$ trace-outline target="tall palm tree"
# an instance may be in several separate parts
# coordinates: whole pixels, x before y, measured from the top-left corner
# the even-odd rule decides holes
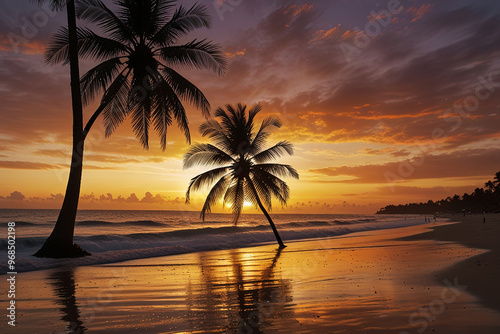
[[[76,27],[75,0],[36,0],[40,4],[49,2],[53,10],[62,10],[66,8],[67,15],[68,55],[67,59],[70,65],[70,81],[72,105],[73,121],[72,161],[64,199],[56,224],[51,234],[42,248],[34,255],[41,257],[72,257],[90,255],[89,253],[83,250],[77,245],[73,243],[74,227],[79,198],[82,172],[82,161],[84,136],[83,135],[83,111],[82,100],[79,81],[80,80],[78,58],[77,25]]]
[[[276,118],[271,116],[264,119],[256,132],[254,121],[256,116],[261,110],[261,105],[255,105],[246,113],[247,105],[238,104],[238,106],[226,105],[226,110],[218,108],[214,114],[220,121],[213,119],[207,121],[200,126],[201,134],[211,139],[214,144],[193,144],[184,157],[184,169],[197,165],[218,166],[191,179],[186,195],[186,203],[190,202],[191,190],[195,191],[205,187],[213,186],[209,192],[201,212],[201,217],[204,221],[206,212],[211,212],[212,207],[222,198],[224,205],[231,205],[235,225],[239,218],[245,201],[252,203],[260,209],[268,220],[281,248],[285,247],[272,220],[267,211],[272,209],[271,199],[275,196],[282,205],[286,205],[289,195],[289,187],[280,177],[288,177],[299,178],[297,171],[289,165],[267,163],[286,154],[293,155],[293,145],[287,141],[281,141],[268,149],[264,149],[265,142],[269,134],[268,129],[272,126],[280,128],[282,123]]]
[[[176,66],[210,70],[222,75],[226,67],[226,61],[218,45],[205,40],[193,40],[187,43],[179,44],[179,40],[193,30],[199,28],[210,28],[211,22],[206,7],[196,4],[189,8],[178,6],[176,10],[176,1],[153,0],[126,0],[116,1],[116,14],[99,0],[78,0],[75,13],[79,18],[95,24],[105,36],[102,36],[87,28],[77,28],[78,55],[82,58],[97,61],[98,65],[89,70],[80,80],[83,103],[88,103],[102,93],[100,105],[81,132],[84,141],[97,118],[102,114],[107,137],[111,135],[130,113],[135,134],[145,149],[149,149],[149,132],[152,124],[160,138],[161,147],[165,151],[167,129],[175,120],[186,137],[186,141],[190,143],[190,135],[186,113],[182,101],[186,101],[202,111],[205,116],[209,115],[210,105],[203,93],[193,84],[172,68]],[[70,39],[68,29],[62,28],[46,52],[46,60],[51,63],[68,63]]]

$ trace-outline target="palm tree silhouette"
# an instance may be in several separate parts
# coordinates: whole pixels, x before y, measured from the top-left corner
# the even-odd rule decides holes
[[[205,220],[205,215],[222,197],[224,205],[230,204],[234,217],[234,224],[238,222],[245,200],[259,207],[268,220],[281,248],[285,247],[271,218],[266,209],[271,210],[272,206],[271,197],[277,198],[282,205],[286,205],[289,195],[289,186],[278,177],[288,176],[299,179],[297,171],[292,166],[266,162],[288,154],[293,155],[293,145],[287,141],[281,141],[267,149],[263,149],[266,139],[269,135],[268,128],[272,126],[281,127],[281,122],[276,118],[272,116],[265,118],[255,133],[254,117],[261,111],[261,105],[256,105],[251,108],[246,116],[247,105],[238,104],[238,106],[226,105],[226,110],[218,107],[214,116],[220,118],[220,122],[214,119],[207,121],[200,126],[200,131],[203,136],[207,136],[216,144],[193,144],[184,157],[184,169],[197,165],[218,166],[191,179],[186,195],[186,203],[190,202],[190,192],[213,185],[201,211],[201,218]]]
[[[182,101],[186,101],[202,111],[205,116],[209,115],[210,105],[203,93],[193,84],[172,68],[174,66],[211,70],[222,75],[226,67],[226,61],[218,45],[206,40],[196,40],[183,44],[178,44],[179,40],[193,30],[199,28],[210,28],[211,22],[206,7],[196,4],[189,8],[180,6],[174,11],[175,1],[143,0],[115,1],[117,15],[99,0],[79,0],[76,7],[76,15],[80,18],[96,25],[105,36],[102,36],[87,28],[76,28],[78,55],[82,58],[95,61],[99,64],[87,72],[80,80],[83,104],[87,104],[97,96],[103,94],[100,105],[80,132],[82,140],[81,146],[95,121],[102,114],[107,137],[123,122],[130,113],[134,133],[145,149],[149,149],[149,132],[152,124],[160,138],[161,147],[165,151],[167,128],[175,121],[186,137],[186,141],[190,143],[190,136],[187,117]],[[46,53],[46,60],[50,63],[66,63],[70,61],[70,46],[72,40],[68,29],[62,28],[56,35]],[[67,235],[71,229],[71,243],[73,238],[74,215],[72,221],[68,220],[56,225],[53,233]],[[50,251],[48,244],[51,237],[37,254],[38,256],[61,257],[60,251]],[[70,191],[77,192],[76,201],[80,190],[75,188]]]
[[[487,188],[487,192],[496,200],[498,204],[500,204],[500,200],[498,197],[497,190],[499,187],[498,178],[499,180],[500,172],[495,176],[496,180],[497,181],[492,182],[490,179],[489,181],[485,183],[485,187]]]
[[[70,65],[70,73],[72,108],[73,120],[72,163],[70,169],[67,186],[63,203],[54,229],[42,248],[34,255],[42,257],[72,257],[90,255],[89,253],[83,250],[77,245],[73,243],[74,228],[79,198],[82,173],[82,161],[84,136],[83,133],[83,111],[82,100],[79,82],[80,78],[79,72],[78,53],[77,31],[75,9],[75,0],[36,0],[35,2],[41,4],[49,2],[53,10],[62,10],[66,6],[68,28],[67,26],[68,43],[67,48],[67,58]]]
[[[490,179],[489,181],[485,183],[485,187],[491,192],[493,192],[495,189],[495,185]]]
[[[493,184],[494,184],[496,189],[499,189],[500,187],[500,171],[495,174]]]

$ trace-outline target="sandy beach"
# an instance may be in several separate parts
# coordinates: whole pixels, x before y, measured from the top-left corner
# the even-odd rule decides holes
[[[15,328],[8,326],[5,317],[0,327],[3,333],[340,333],[498,333],[500,326],[499,293],[496,282],[499,271],[498,241],[500,222],[499,215],[490,215],[484,225],[481,216],[453,217],[464,221],[458,224],[436,223],[404,228],[356,233],[334,238],[288,243],[288,247],[280,251],[273,245],[161,257],[103,265],[56,269],[23,273],[17,276],[17,324]],[[5,289],[1,290],[2,305],[6,305]]]

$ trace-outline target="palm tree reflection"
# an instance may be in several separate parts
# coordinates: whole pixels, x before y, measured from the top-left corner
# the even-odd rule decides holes
[[[75,290],[74,268],[67,269],[58,270],[54,271],[49,275],[48,280],[53,286],[55,295],[56,295],[59,304],[61,305],[60,310],[62,314],[61,320],[67,323],[67,332],[77,334],[83,333],[87,330],[83,325],[83,323],[80,319],[80,312],[76,303]]]
[[[275,269],[282,250],[278,249],[272,258],[266,258],[264,254],[247,253],[242,250],[232,250],[227,252],[227,257],[222,258],[206,253],[200,253],[201,279],[199,286],[190,282],[188,286],[188,319],[190,319],[190,330],[218,331],[223,330],[227,333],[271,333],[274,320],[279,319],[290,320],[294,318],[294,313],[291,307],[287,307],[292,300],[290,280],[281,279]]]

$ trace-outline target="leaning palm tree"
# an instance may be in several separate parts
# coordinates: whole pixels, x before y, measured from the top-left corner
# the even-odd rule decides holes
[[[190,135],[186,113],[182,101],[187,101],[200,110],[205,117],[209,115],[210,105],[203,93],[194,85],[173,68],[177,66],[191,68],[212,70],[218,74],[225,72],[226,61],[218,45],[206,40],[194,40],[179,45],[179,40],[193,30],[199,28],[210,28],[211,22],[206,7],[196,4],[189,8],[180,6],[175,9],[177,1],[151,0],[124,0],[116,1],[116,14],[99,0],[78,0],[75,14],[80,18],[96,25],[104,35],[102,36],[88,28],[77,28],[78,55],[82,58],[96,61],[98,65],[89,70],[80,80],[83,103],[87,104],[102,93],[100,104],[81,132],[82,144],[95,121],[102,113],[106,136],[110,136],[117,127],[130,115],[134,133],[144,148],[149,149],[150,128],[152,125],[159,136],[162,149],[166,148],[166,141],[167,128],[175,121],[185,135],[186,141],[190,143]],[[66,28],[62,28],[56,35],[54,40],[46,51],[46,60],[51,63],[68,63],[69,57],[70,37]],[[52,241],[50,236],[46,243],[37,254],[41,256],[60,257],[60,252],[52,250]],[[66,223],[74,228],[74,220],[55,225],[53,235],[58,228],[69,230],[62,225]]]
[[[207,121],[200,126],[200,131],[203,136],[208,136],[215,144],[193,144],[184,158],[184,168],[188,168],[196,165],[217,166],[216,168],[201,174],[191,179],[186,195],[186,203],[190,202],[191,190],[195,191],[205,187],[212,187],[201,210],[201,217],[204,221],[206,215],[219,200],[223,198],[223,206],[230,205],[233,213],[233,220],[236,225],[246,200],[260,209],[268,220],[276,238],[281,248],[285,247],[273,222],[267,211],[272,209],[271,199],[275,196],[282,205],[286,205],[289,195],[289,186],[279,178],[288,176],[298,179],[299,175],[295,169],[289,165],[277,164],[268,162],[286,154],[293,155],[293,145],[287,141],[281,141],[268,149],[264,149],[266,139],[269,135],[268,129],[272,126],[280,128],[282,123],[277,118],[270,116],[263,120],[258,130],[255,131],[255,117],[261,110],[261,105],[255,105],[246,113],[247,105],[238,104],[238,106],[226,105],[226,110],[218,107],[214,116],[219,118],[220,122],[214,119]]]

